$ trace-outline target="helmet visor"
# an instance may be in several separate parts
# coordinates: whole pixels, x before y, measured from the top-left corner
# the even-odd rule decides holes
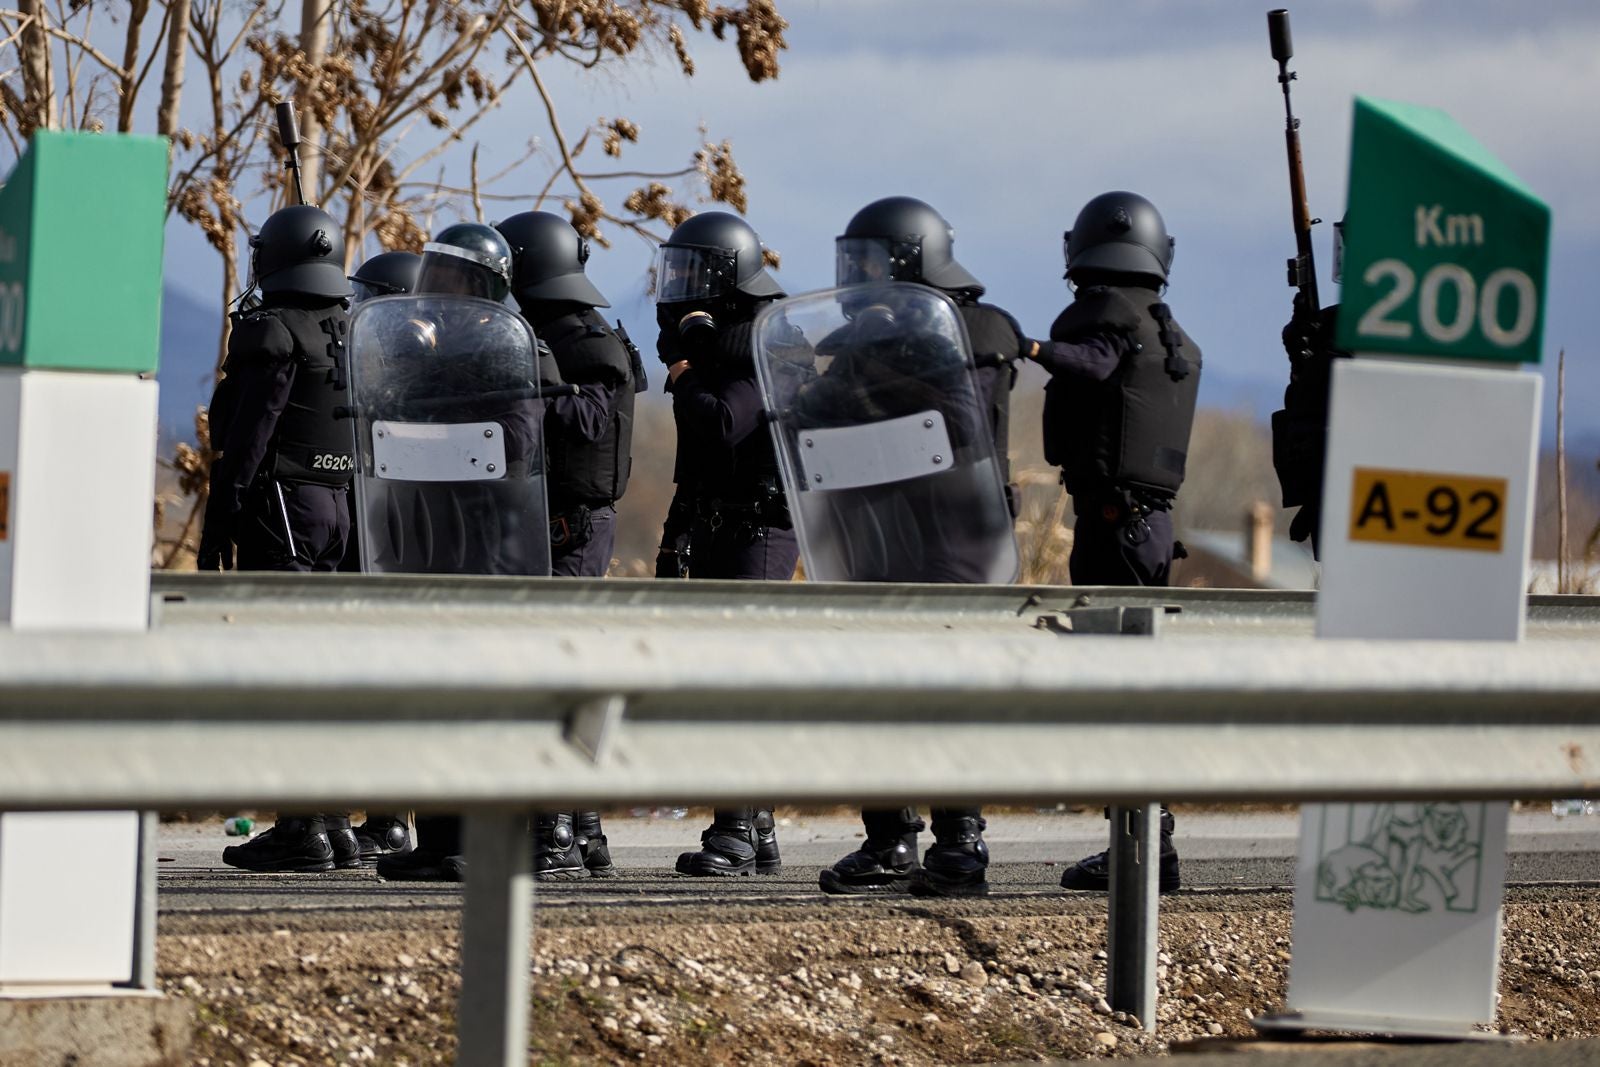
[[[657,303],[669,303],[708,300],[733,292],[737,286],[737,255],[733,250],[682,246],[662,246],[656,268]]]
[[[921,280],[921,241],[901,239],[838,237],[836,241],[836,285],[843,286],[894,280],[915,282]]]
[[[375,280],[369,280],[354,276],[350,276],[353,293],[353,302],[358,304],[372,298],[403,293],[407,291],[402,287]]]
[[[420,293],[472,296],[501,302],[509,292],[509,283],[503,263],[497,259],[454,246],[429,242],[424,247],[416,291]]]

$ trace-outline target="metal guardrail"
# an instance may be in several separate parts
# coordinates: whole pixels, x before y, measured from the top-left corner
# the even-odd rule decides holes
[[[297,577],[158,577],[148,634],[0,633],[0,809],[383,805],[467,811],[470,880],[464,924],[462,1062],[516,1063],[525,1050],[529,881],[527,810],[580,803],[741,802],[753,797],[806,802],[1107,801],[1133,809],[1163,800],[1336,800],[1580,795],[1600,789],[1600,599],[1531,597],[1526,643],[1310,641],[1313,595],[1269,592],[695,582]],[[375,722],[384,722],[393,760],[382,765],[336,758]],[[698,770],[703,751],[717,750],[723,770],[713,779]],[[1153,877],[1130,903],[1154,910]]]
[[[765,795],[800,802],[994,801],[1305,800],[1582,794],[1600,785],[1600,604],[1535,604],[1532,631],[1545,634],[1520,645],[1438,642],[1321,642],[1287,637],[1310,604],[1303,594],[885,587],[639,582],[164,578],[158,623],[145,635],[0,634],[0,806],[4,809],[375,803],[437,807],[490,804],[721,802]],[[1091,608],[1176,605],[1157,640],[1063,632],[1085,596]],[[351,765],[336,754],[373,721],[388,722],[394,761]],[[725,755],[726,771],[708,781],[695,755],[711,747]],[[300,743],[311,723],[326,745]]]

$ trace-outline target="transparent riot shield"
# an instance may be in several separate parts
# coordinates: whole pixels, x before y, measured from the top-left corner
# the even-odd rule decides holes
[[[550,552],[542,435],[543,405],[539,395],[535,337],[525,320],[504,305],[467,296],[399,295],[366,300],[352,314],[348,347],[358,463],[356,482],[357,522],[364,571],[443,574],[549,575]]]
[[[905,282],[848,287],[800,296],[768,305],[755,322],[755,356],[788,500],[808,576],[814,580],[1006,583],[1017,577],[1018,556],[986,404],[977,383],[965,329],[956,306],[937,290]]]

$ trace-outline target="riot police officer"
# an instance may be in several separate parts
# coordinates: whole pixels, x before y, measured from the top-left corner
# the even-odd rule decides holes
[[[519,213],[496,225],[512,249],[512,296],[542,342],[547,343],[569,392],[546,401],[545,431],[553,574],[578,577],[604,577],[609,567],[615,536],[616,504],[626,490],[630,471],[635,394],[645,385],[637,350],[623,332],[614,331],[596,309],[610,306],[584,272],[590,246],[565,218],[545,211]],[[535,877],[544,880],[615,875],[598,810],[536,815],[535,823]]]
[[[290,206],[273,213],[250,240],[252,277],[262,297],[259,308],[234,313],[226,360],[209,408],[215,457],[198,558],[200,570],[332,571],[340,564],[350,530],[346,498],[354,464],[349,424],[334,417],[347,389],[345,343],[351,289],[344,273],[342,228],[328,214],[311,206]],[[360,848],[345,812],[313,815],[282,815],[269,830],[223,852],[225,863],[253,871],[323,871],[360,866]]]
[[[415,289],[421,262],[419,254],[405,251],[382,252],[368,259],[350,277],[355,305],[376,297],[409,293]],[[338,568],[341,572],[362,573],[359,538],[351,535],[343,559]],[[355,510],[354,492],[347,495],[354,530]],[[358,828],[358,839],[362,831]]]
[[[416,294],[466,296],[499,303],[510,293],[512,249],[494,227],[475,223],[459,223],[446,228],[424,247],[416,284]],[[409,852],[381,857],[377,863],[377,874],[388,880],[463,881],[465,874],[461,818],[455,814],[418,815],[416,848]],[[462,417],[482,418],[504,428],[507,464],[525,464],[538,453],[539,429],[544,417],[543,400],[490,398],[477,405],[468,397],[463,399]],[[437,320],[413,324],[428,338],[446,331],[452,316],[461,318],[462,343],[471,344],[466,330],[482,317],[482,305],[466,300],[458,313],[442,301],[432,310]],[[438,403],[437,393],[455,391],[449,365],[432,368],[438,388],[429,385],[430,368],[422,368],[414,390],[424,404]],[[490,544],[484,552],[462,554],[474,573],[500,570],[504,552]]]
[[[354,465],[348,424],[333,417],[346,391],[344,346],[351,290],[344,273],[342,230],[332,217],[312,206],[291,206],[274,213],[251,240],[253,275],[262,295],[260,308],[235,313],[228,354],[210,407],[213,442],[219,453],[214,463],[198,561],[201,570],[233,569],[304,571],[335,569],[342,557],[349,530],[344,502]]]
[[[1282,330],[1282,342],[1290,363],[1290,378],[1285,390],[1283,408],[1272,414],[1273,464],[1281,486],[1283,507],[1299,509],[1290,524],[1290,539],[1299,542],[1311,540],[1314,558],[1319,555],[1320,513],[1323,484],[1332,360],[1350,355],[1335,344],[1339,304],[1309,310],[1297,293],[1292,317]],[[1341,282],[1344,220],[1334,225],[1334,282]]]
[[[420,255],[407,251],[388,251],[370,257],[349,277],[352,287],[354,305],[376,297],[402,294],[414,291],[421,262]],[[406,820],[400,814],[369,813],[364,823],[353,828],[364,862],[388,854],[408,851],[411,846],[409,829]],[[353,529],[338,571],[348,573],[361,573],[359,537],[354,536],[355,493],[346,493]]]
[[[798,558],[798,546],[784,499],[771,437],[762,419],[762,405],[752,354],[752,324],[760,306],[785,295],[764,266],[762,245],[756,231],[739,217],[723,212],[704,212],[679,224],[661,248],[657,268],[658,356],[667,369],[677,435],[674,478],[677,488],[666,520],[656,574],[665,577],[790,580]],[[691,876],[777,873],[781,865],[771,808],[716,808],[712,824],[702,835],[702,850],[680,854],[675,869]]]
[[[957,304],[972,347],[983,427],[991,436],[1014,519],[1016,495],[1008,474],[1009,402],[1025,340],[1014,319],[1002,309],[979,301],[986,288],[953,257],[954,229],[936,209],[916,198],[897,196],[877,200],[856,213],[836,242],[836,280],[840,286],[891,280],[923,284],[941,290]],[[914,809],[862,810],[866,836],[861,847],[819,874],[820,887],[828,893],[866,893],[905,888],[919,895],[965,896],[986,894],[989,853],[981,832],[986,828],[980,808],[932,808],[933,841],[918,867],[917,834],[926,827]],[[986,556],[961,561],[959,549],[936,572],[918,576],[928,581],[982,581]]]
[[[1027,353],[1050,373],[1043,418],[1046,460],[1061,467],[1063,484],[1072,497],[1076,518],[1069,567],[1073,584],[1166,586],[1175,552],[1170,510],[1183,481],[1201,370],[1201,353],[1162,301],[1176,245],[1155,205],[1140,195],[1119,190],[1089,200],[1064,238],[1066,273],[1076,297],[1052,325],[1049,341],[1029,341]],[[1105,889],[1110,875],[1107,855],[1099,852],[1067,869],[1060,884],[1071,889]],[[1172,843],[1173,816],[1163,808],[1161,820],[1159,884],[1163,892],[1179,887],[1179,860]]]

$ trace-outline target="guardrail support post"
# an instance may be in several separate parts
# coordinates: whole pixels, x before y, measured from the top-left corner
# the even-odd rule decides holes
[[[1158,945],[1159,805],[1147,805],[1135,808],[1110,807],[1111,834],[1109,860],[1108,977],[1109,1003],[1113,1010],[1134,1015],[1147,1032],[1156,1032],[1156,969]]]
[[[159,830],[159,816],[156,811],[139,812],[139,848],[131,987],[150,991],[156,989],[157,884],[157,838]]]
[[[514,809],[482,809],[466,814],[464,829],[468,873],[463,902],[462,935],[462,981],[458,1010],[458,1063],[467,1067],[525,1067],[528,1060],[528,1024],[530,985],[530,945],[533,901],[531,840],[527,812]]]

